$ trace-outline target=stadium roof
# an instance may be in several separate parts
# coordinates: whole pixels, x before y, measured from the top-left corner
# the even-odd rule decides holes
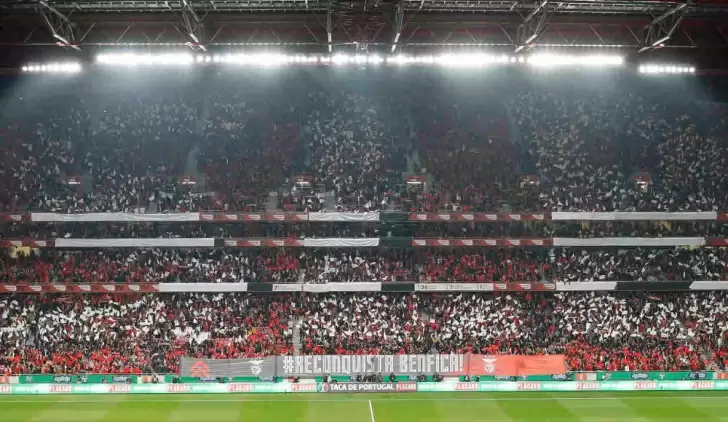
[[[108,49],[162,49],[179,48],[209,51],[225,51],[247,49],[283,49],[293,52],[362,51],[419,53],[447,49],[485,49],[508,52],[536,49],[577,49],[589,51],[619,51],[626,55],[687,57],[708,67],[722,67],[728,48],[728,1],[718,0],[684,2],[672,1],[583,0],[579,1],[525,0],[359,0],[326,2],[314,0],[181,0],[169,1],[7,0],[0,3],[0,66],[17,65],[20,61],[49,55],[77,57]]]

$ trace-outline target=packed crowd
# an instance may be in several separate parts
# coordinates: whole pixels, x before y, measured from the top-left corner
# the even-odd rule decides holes
[[[0,299],[0,363],[9,373],[125,373],[177,371],[180,356],[231,358],[293,353],[298,348],[303,354],[398,353],[444,353],[527,354],[564,353],[570,370],[696,370],[725,369],[728,356],[728,296],[722,292],[684,293],[568,293],[477,295],[352,294],[293,296],[236,294],[192,294],[129,296],[7,296]],[[300,330],[301,344],[293,344],[294,330]]]
[[[172,296],[116,297],[97,296],[67,297],[54,300],[35,297],[21,297],[3,298],[0,302],[0,359],[12,373],[126,373],[177,372],[181,356],[202,356],[214,358],[253,357],[271,354],[286,354],[291,352],[291,331],[287,319],[290,314],[290,304],[279,299],[267,296],[212,294],[187,294]]]
[[[304,85],[293,79],[282,82],[264,81],[257,85],[232,86],[228,81],[210,82],[203,93],[168,82],[156,87],[120,88],[108,95],[72,91],[33,103],[18,101],[13,114],[3,118],[0,199],[2,209],[26,209],[59,212],[148,211],[177,212],[195,209],[259,210],[271,205],[311,211],[400,209],[409,210],[552,210],[589,211],[636,210],[726,210],[726,110],[711,103],[639,96],[640,90],[627,88],[608,93],[534,89],[489,97],[476,90],[457,93],[441,86],[401,96],[386,92],[338,89],[309,81]],[[405,175],[422,175],[425,188],[414,192],[405,189]],[[310,177],[310,185],[304,188],[296,184],[299,175]],[[279,201],[268,201],[270,192],[279,193]],[[184,177],[200,183],[180,183]]]
[[[723,248],[677,248],[597,249],[557,248],[462,250],[422,249],[266,249],[124,249],[68,250],[19,248],[0,253],[0,283],[172,283],[176,282],[195,283],[252,283],[405,282],[515,282],[656,281],[728,281],[728,251]]]
[[[353,93],[327,92],[311,93],[309,97],[311,108],[304,138],[308,166],[315,186],[323,186],[324,192],[332,192],[335,199],[335,211],[366,211],[386,209],[395,198],[396,186],[402,183],[400,174],[402,155],[401,147],[403,131],[401,121],[396,118],[399,113],[395,105],[383,98],[375,98]],[[309,201],[309,210],[314,211],[322,208],[322,201]]]
[[[725,168],[726,117],[722,107],[707,103],[658,101],[621,91],[607,95],[597,94],[587,97],[575,94],[557,94],[531,91],[520,95],[508,104],[516,120],[522,144],[528,145],[530,158],[540,180],[540,196],[543,207],[559,211],[653,211],[716,211],[727,205],[725,194],[721,191],[726,179],[721,173]]]

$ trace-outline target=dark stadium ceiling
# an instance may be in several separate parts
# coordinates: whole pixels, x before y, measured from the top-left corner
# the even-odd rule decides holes
[[[454,49],[480,48],[508,52],[545,48],[566,48],[590,51],[620,51],[627,55],[686,57],[720,67],[728,54],[728,1],[717,0],[684,2],[670,1],[580,1],[422,0],[358,0],[325,2],[313,0],[243,1],[218,0],[126,1],[0,0],[0,65],[15,65],[21,61],[46,55],[84,57],[100,50],[119,49],[157,49],[186,48],[213,52],[246,49],[285,49],[289,51],[314,52],[362,50],[384,52],[418,53]]]

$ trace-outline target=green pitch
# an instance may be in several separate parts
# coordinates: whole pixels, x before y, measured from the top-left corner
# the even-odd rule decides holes
[[[307,394],[271,395],[237,395],[53,396],[16,396],[0,398],[0,422],[201,422],[237,421],[274,422],[468,422],[477,421],[500,422],[626,422],[673,421],[728,422],[728,392],[673,393],[645,392],[641,393],[444,393],[344,395]]]

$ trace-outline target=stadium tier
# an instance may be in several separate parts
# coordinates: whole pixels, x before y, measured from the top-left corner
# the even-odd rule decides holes
[[[510,86],[466,92],[412,77],[413,90],[391,82],[373,89],[357,83],[328,83],[293,71],[276,83],[238,84],[214,76],[191,87],[172,76],[156,85],[113,83],[102,93],[76,86],[54,85],[52,93],[5,99],[17,112],[0,117],[0,394],[219,393],[520,391],[728,389],[728,195],[727,116],[721,103],[656,94],[640,85],[586,95],[564,88]],[[370,422],[375,422],[376,405],[369,401]]]

